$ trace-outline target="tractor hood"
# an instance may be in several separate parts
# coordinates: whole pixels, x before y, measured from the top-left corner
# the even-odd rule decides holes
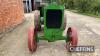
[[[53,3],[48,5],[44,8],[47,9],[59,9],[64,10],[65,9],[63,5],[53,4]]]

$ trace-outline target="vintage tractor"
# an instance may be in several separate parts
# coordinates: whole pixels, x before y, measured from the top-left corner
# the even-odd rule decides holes
[[[67,31],[66,36],[64,36],[62,35],[64,30],[65,30],[66,26],[66,21],[67,23],[66,18],[66,16],[64,12],[64,8],[65,9],[63,5],[59,5],[54,3],[50,3],[52,4],[47,5],[43,8],[41,9],[43,10],[38,11],[40,10],[35,10],[34,15],[34,23],[35,21],[34,26],[30,27],[28,34],[28,47],[31,52],[35,52],[37,48],[37,44],[39,41],[40,40],[47,40],[49,42],[53,42],[59,40],[65,40],[67,49],[69,45],[70,46],[77,46],[78,39],[77,36],[77,32],[75,28],[73,27],[69,27]],[[40,31],[41,33],[41,30],[43,35],[39,34]],[[40,15],[41,14],[43,15]]]

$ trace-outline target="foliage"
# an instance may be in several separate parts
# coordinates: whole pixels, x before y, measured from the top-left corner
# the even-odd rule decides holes
[[[66,9],[74,9],[79,11],[80,12],[85,12],[89,13],[100,14],[100,0],[59,0],[61,3],[65,5]]]

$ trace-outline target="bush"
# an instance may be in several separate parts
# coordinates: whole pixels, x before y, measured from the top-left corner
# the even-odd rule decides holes
[[[62,0],[64,1],[60,0],[59,1],[63,4],[65,4],[65,8],[70,9],[75,9],[79,11],[80,12],[84,12],[97,14],[100,13],[100,0]]]

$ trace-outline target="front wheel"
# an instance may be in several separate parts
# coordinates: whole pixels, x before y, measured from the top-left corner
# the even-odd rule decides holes
[[[40,20],[40,11],[36,10],[35,9],[34,16],[34,21],[35,27],[37,31],[41,31],[41,27]]]
[[[67,21],[67,16],[68,15],[64,14],[64,23],[63,28],[66,29]]]

